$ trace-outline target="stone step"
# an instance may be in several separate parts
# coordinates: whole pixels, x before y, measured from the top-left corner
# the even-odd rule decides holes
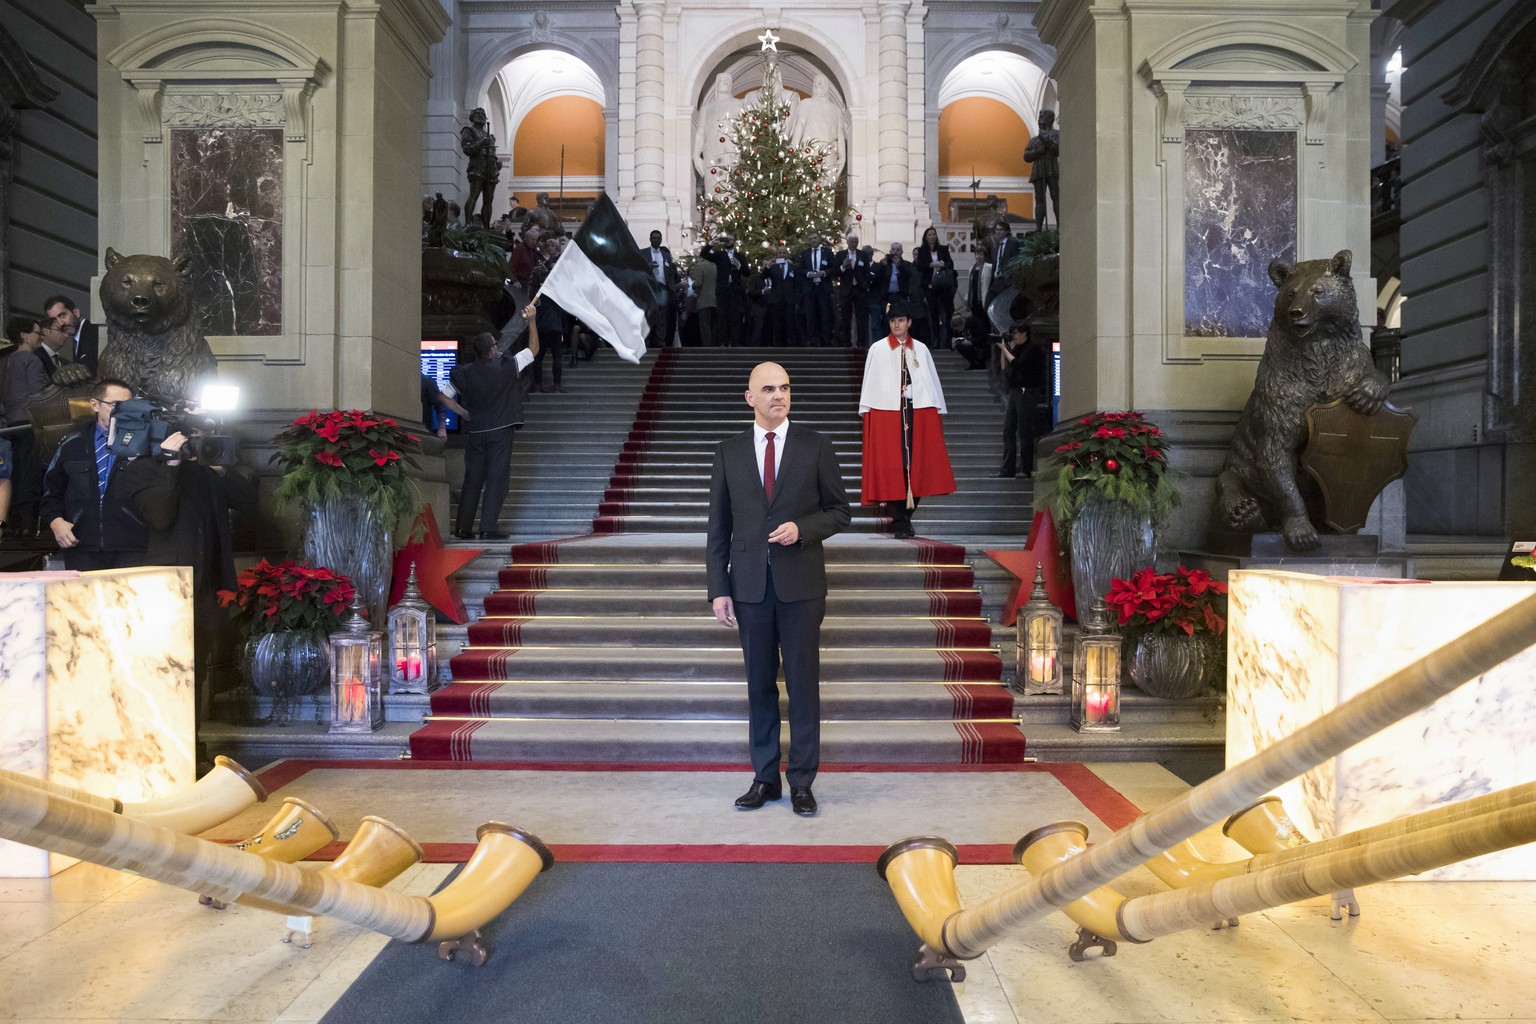
[[[610,763],[688,762],[693,763],[734,763],[742,761],[748,744],[745,718],[739,721],[674,720],[670,721],[493,719],[477,723],[469,730],[463,722],[432,722],[411,737],[413,756],[421,757],[429,749],[460,745],[476,760],[591,761]],[[825,763],[959,763],[980,759],[984,745],[995,760],[1022,760],[1025,740],[1010,720],[995,722],[825,721],[820,730],[821,762]],[[780,739],[786,750],[790,739],[785,728]],[[452,736],[457,731],[462,737],[456,744]]]
[[[432,694],[430,718],[483,717],[561,719],[651,719],[662,713],[670,720],[685,719],[745,721],[748,713],[745,682],[713,682],[627,681],[606,683],[530,680],[518,680],[491,687],[454,683]],[[820,688],[820,703],[823,721],[950,719],[958,703],[968,708],[968,718],[1010,717],[1014,699],[997,683],[969,684],[905,681],[901,682],[828,682]],[[787,701],[781,701],[781,713],[787,715]]]

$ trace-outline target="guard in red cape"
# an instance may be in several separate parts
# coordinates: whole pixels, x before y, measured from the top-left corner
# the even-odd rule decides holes
[[[956,486],[945,443],[940,417],[947,412],[940,382],[928,346],[909,336],[911,312],[905,303],[894,303],[887,314],[890,331],[886,339],[873,343],[868,351],[859,407],[863,422],[863,455],[861,505],[883,503],[893,522],[893,535],[898,538],[914,537],[911,519],[921,497],[954,493]]]

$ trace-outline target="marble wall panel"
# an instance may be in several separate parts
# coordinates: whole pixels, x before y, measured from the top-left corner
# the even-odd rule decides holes
[[[1189,130],[1185,136],[1185,335],[1191,337],[1263,338],[1267,333],[1274,302],[1274,287],[1266,275],[1270,259],[1296,260],[1298,212],[1297,136],[1294,131],[1231,130]]]
[[[1374,583],[1279,572],[1236,571],[1230,577],[1228,765],[1238,763],[1517,602],[1536,593],[1536,583]],[[1277,790],[1299,827],[1314,837],[1332,836],[1536,779],[1536,747],[1528,740],[1529,723],[1536,715],[1536,646],[1531,648]],[[1423,874],[1430,879],[1536,879],[1536,849],[1524,846]]]
[[[172,255],[191,257],[194,288],[206,336],[282,335],[283,131],[277,128],[206,127],[171,130]]]
[[[190,569],[152,567],[140,569],[0,581],[0,766],[108,796],[137,801],[178,792],[195,781],[193,651]],[[0,841],[0,877],[49,873],[71,862],[16,845]]]

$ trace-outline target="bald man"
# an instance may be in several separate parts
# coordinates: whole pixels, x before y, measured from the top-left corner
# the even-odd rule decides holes
[[[825,610],[826,576],[822,541],[848,527],[851,514],[832,442],[823,435],[789,423],[790,383],[786,371],[776,363],[761,363],[752,370],[744,399],[753,412],[752,427],[718,444],[712,470],[706,554],[709,598],[718,623],[739,628],[748,685],[750,746],[754,777],[749,790],[734,802],[739,809],[754,810],[782,797],[778,674],[782,658],[791,737],[786,768],[794,814],[810,817],[818,812],[812,787],[819,765],[819,633]]]

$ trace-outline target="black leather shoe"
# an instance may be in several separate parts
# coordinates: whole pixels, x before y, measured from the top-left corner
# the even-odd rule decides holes
[[[467,531],[456,529],[451,533],[455,539],[468,541],[475,539],[476,535],[471,531]]]
[[[791,787],[791,806],[794,813],[801,816],[808,817],[815,816],[818,812],[818,805],[810,787]]]
[[[779,800],[783,794],[780,785],[771,785],[758,781],[754,781],[747,792],[735,800],[735,805],[738,809],[753,810],[761,808],[766,802]]]
[[[915,532],[910,523],[898,523],[893,526],[893,536],[897,539],[911,539],[915,537]]]
[[[479,538],[483,540],[503,540],[509,538],[509,533],[502,531],[488,531],[479,533]]]
[[[1006,470],[1000,470],[995,475],[996,478],[1012,478],[1016,475],[1014,471]]]

